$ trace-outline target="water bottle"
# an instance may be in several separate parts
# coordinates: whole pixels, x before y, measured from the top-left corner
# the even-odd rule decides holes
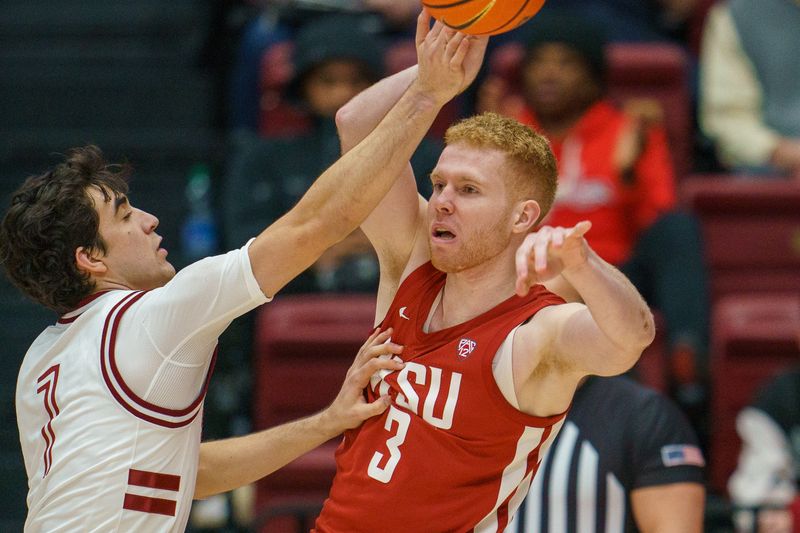
[[[182,226],[182,244],[184,258],[189,262],[193,262],[213,254],[217,251],[218,235],[211,204],[211,177],[208,165],[201,163],[193,165],[189,173],[185,189],[185,196],[188,209],[188,214]]]

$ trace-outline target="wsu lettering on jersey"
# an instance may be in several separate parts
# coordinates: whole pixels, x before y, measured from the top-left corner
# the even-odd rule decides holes
[[[441,416],[434,413],[441,390],[443,369],[432,367],[409,361],[400,372],[385,373],[382,377],[375,375],[371,379],[370,388],[377,397],[387,394],[392,390],[400,392],[393,393],[394,403],[390,408],[384,427],[391,436],[387,440],[388,457],[384,452],[376,451],[371,460],[368,469],[369,476],[384,483],[389,482],[396,467],[402,456],[401,448],[412,419],[410,415],[401,409],[405,409],[418,416],[431,425],[446,430],[452,427],[460,389],[462,375],[457,372],[449,372],[449,386]],[[416,388],[412,385],[411,380],[423,390],[422,399]]]

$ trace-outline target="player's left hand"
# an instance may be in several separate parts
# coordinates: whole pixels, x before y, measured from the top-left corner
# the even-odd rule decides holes
[[[591,227],[591,222],[583,221],[571,228],[543,226],[537,231],[528,235],[516,252],[516,267],[517,277],[515,290],[519,296],[525,296],[529,291],[532,285],[545,282],[554,278],[566,270],[579,267],[587,262],[589,248],[584,236]]]
[[[338,434],[347,429],[356,427],[368,418],[381,414],[391,404],[391,399],[387,394],[370,403],[364,397],[364,389],[369,383],[371,376],[380,370],[397,371],[402,369],[404,365],[400,359],[394,356],[402,353],[403,347],[389,341],[392,333],[391,327],[383,332],[376,328],[360,349],[346,375],[345,380],[336,398],[325,411],[326,425],[330,425],[333,429],[332,434]],[[379,357],[386,354],[390,357]]]

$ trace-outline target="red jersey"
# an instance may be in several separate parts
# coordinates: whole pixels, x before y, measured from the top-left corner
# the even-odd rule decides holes
[[[427,263],[412,273],[401,285],[380,328],[394,328],[393,341],[403,345],[405,366],[400,372],[384,372],[374,377],[366,392],[370,400],[388,392],[394,403],[380,416],[369,419],[360,427],[346,433],[336,453],[337,471],[331,491],[316,524],[317,532],[424,532],[502,531],[523,498],[541,457],[562,426],[564,414],[543,418],[524,414],[508,403],[494,380],[492,365],[495,355],[512,330],[543,308],[564,301],[537,284],[525,298],[513,296],[487,312],[464,323],[428,334],[422,330],[433,304],[444,285],[446,275]]]
[[[673,208],[675,204],[674,171],[670,159],[665,130],[659,127],[650,128],[646,138],[646,145],[635,166],[632,183],[625,183],[614,163],[615,149],[628,117],[606,100],[592,105],[564,139],[549,139],[559,167],[558,190],[554,205],[543,223],[554,226],[570,227],[587,218],[594,225],[585,238],[602,259],[618,266],[627,260],[640,233],[656,220],[659,215]],[[545,134],[538,126],[535,116],[527,109],[518,119]]]

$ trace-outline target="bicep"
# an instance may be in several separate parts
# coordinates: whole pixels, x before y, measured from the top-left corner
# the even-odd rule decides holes
[[[399,279],[410,258],[422,224],[424,224],[427,202],[419,195],[413,172],[409,164],[384,198],[363,223],[361,227],[375,249],[381,264],[382,276]]]
[[[575,374],[609,376],[616,375],[628,370],[626,358],[620,356],[623,349],[613,343],[597,324],[588,308],[583,303],[566,303],[545,308],[538,312],[535,319],[540,321],[541,329],[549,332],[553,354],[558,360],[562,368],[570,368]]]
[[[635,489],[631,493],[631,504],[634,517],[638,527],[642,533],[702,533],[705,498],[705,490],[702,484],[696,483],[673,483],[666,485],[661,485]]]

